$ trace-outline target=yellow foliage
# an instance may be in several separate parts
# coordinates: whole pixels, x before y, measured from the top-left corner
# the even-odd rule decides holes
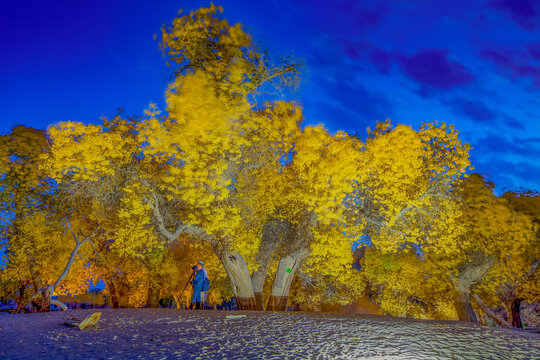
[[[142,258],[151,251],[164,249],[182,235],[195,242],[204,240],[219,257],[225,251],[236,250],[248,261],[251,272],[258,268],[256,261],[265,224],[277,220],[285,222],[292,233],[280,240],[268,266],[270,273],[276,270],[278,258],[302,246],[311,252],[304,271],[325,284],[350,283],[354,276],[351,247],[354,240],[367,233],[378,250],[396,252],[406,244],[426,246],[438,253],[450,253],[463,244],[464,226],[460,223],[461,207],[451,188],[469,167],[468,146],[460,141],[456,129],[445,124],[426,124],[417,131],[406,125],[391,126],[389,122],[379,123],[364,144],[357,137],[341,132],[331,134],[322,125],[302,127],[303,115],[300,105],[280,100],[258,103],[255,96],[267,85],[288,84],[298,76],[299,65],[289,62],[275,67],[239,24],[233,26],[220,17],[221,8],[213,5],[176,18],[162,34],[162,46],[177,75],[165,92],[167,107],[163,114],[152,103],[142,119],[124,119],[118,116],[95,126],[72,122],[59,123],[48,130],[53,144],[41,167],[62,186],[69,187],[87,206],[89,218],[102,224],[111,240],[110,250],[122,256]]]

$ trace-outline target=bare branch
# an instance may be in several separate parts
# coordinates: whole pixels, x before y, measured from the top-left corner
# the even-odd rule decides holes
[[[93,241],[91,241],[88,237],[87,239],[88,243],[89,243],[94,251],[94,252],[96,256],[99,260],[104,261],[104,260],[100,254],[97,250]]]
[[[71,233],[75,241],[76,245],[80,244],[79,243],[79,238],[78,234],[77,237],[72,231]]]

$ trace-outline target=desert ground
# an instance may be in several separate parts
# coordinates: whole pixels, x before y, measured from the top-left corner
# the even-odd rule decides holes
[[[16,314],[0,313],[0,358],[5,359],[263,359],[502,359],[540,359],[540,335],[451,321],[426,321],[371,315],[312,314],[299,312],[279,313],[248,312],[188,311],[169,309],[98,309],[34,314]],[[82,319],[97,311],[103,312],[97,327],[84,330],[63,325],[66,318],[73,316]]]

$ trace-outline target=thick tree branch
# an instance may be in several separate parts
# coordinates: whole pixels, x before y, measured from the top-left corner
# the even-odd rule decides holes
[[[53,299],[51,299],[50,303],[59,307],[61,310],[66,311],[68,310],[68,307],[63,303],[57,300]]]
[[[157,223],[159,232],[167,239],[169,243],[176,241],[182,233],[183,230],[181,224],[177,225],[175,230],[171,232],[171,231],[167,229],[164,218],[161,212],[159,203],[157,195],[153,191],[152,196],[153,201],[149,201],[150,206],[153,211],[153,215]]]
[[[500,317],[496,314],[488,307],[485,304],[477,294],[473,294],[473,297],[477,303],[481,308],[484,312],[487,315],[493,319],[500,325],[502,325],[510,329],[512,328],[511,324]]]
[[[200,239],[207,242],[213,246],[217,245],[216,239],[210,235],[200,226],[191,224],[185,224],[179,221],[177,223],[173,232],[166,228],[164,216],[161,211],[158,197],[154,191],[151,198],[154,200],[149,202],[151,208],[158,227],[159,232],[166,238],[169,244],[174,242],[182,235],[189,235]]]

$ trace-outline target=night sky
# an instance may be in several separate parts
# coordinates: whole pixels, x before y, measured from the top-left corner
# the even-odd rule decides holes
[[[291,54],[305,59],[308,70],[300,91],[293,96],[303,103],[307,124],[323,123],[332,131],[340,129],[365,134],[365,128],[385,119],[416,126],[424,122],[439,120],[454,124],[460,130],[462,138],[473,146],[472,159],[475,170],[497,184],[497,191],[524,189],[540,190],[540,0],[366,1],[228,1],[215,2],[224,7],[224,15],[232,22],[242,22],[257,41],[276,53]],[[60,121],[98,122],[101,115],[113,116],[121,106],[127,115],[141,114],[151,101],[164,106],[163,93],[170,76],[153,35],[159,35],[162,24],[169,25],[179,9],[189,10],[208,5],[206,1],[3,1],[0,6],[0,103],[2,108],[0,132],[5,133],[18,124],[42,128]]]

